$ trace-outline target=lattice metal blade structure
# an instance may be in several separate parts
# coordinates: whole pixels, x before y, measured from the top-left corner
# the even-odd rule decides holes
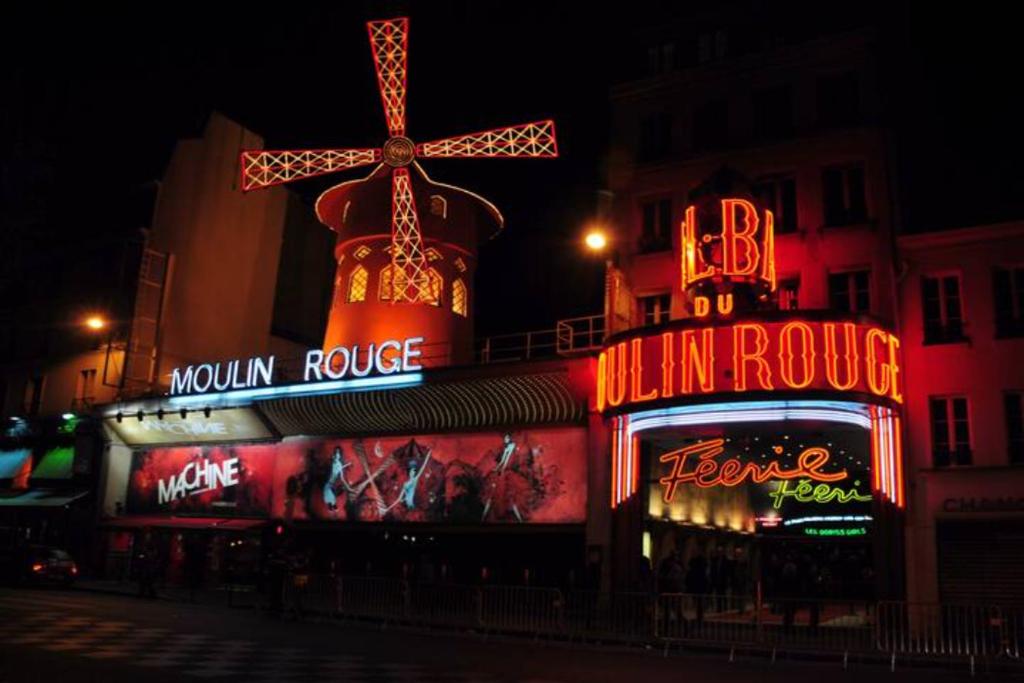
[[[367,22],[368,30],[388,131],[392,137],[404,136],[406,125],[406,90],[407,74],[408,18]]]
[[[323,150],[285,150],[243,151],[241,155],[241,171],[243,192],[285,183],[295,180],[322,175],[341,170],[355,168],[380,162],[382,152],[378,149],[327,149]]]
[[[553,158],[558,156],[554,122],[550,120],[541,121],[446,138],[421,144],[417,148],[417,155],[424,157],[459,157],[463,158],[480,157],[497,157],[501,158],[520,157]]]
[[[433,303],[434,295],[431,290],[422,236],[418,222],[410,175],[407,168],[403,167],[392,170],[392,303]]]

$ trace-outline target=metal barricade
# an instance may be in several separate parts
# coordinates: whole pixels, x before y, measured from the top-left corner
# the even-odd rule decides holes
[[[574,591],[565,597],[565,619],[569,636],[574,639],[605,639],[646,642],[654,637],[654,620],[656,596],[650,593],[603,593],[592,591]]]
[[[758,643],[776,649],[798,650],[820,652],[871,652],[874,645],[873,637],[876,617],[875,605],[862,601],[783,598],[764,602],[759,608],[758,623],[759,628]]]
[[[336,578],[335,606],[336,614],[344,617],[367,618],[377,618],[387,620],[405,619],[409,612],[409,588],[407,582],[397,579],[346,576]]]
[[[561,592],[556,589],[504,586],[485,586],[480,589],[481,601],[480,613],[483,626],[491,630],[539,635],[551,635],[566,634],[564,615],[564,603]]]
[[[752,599],[743,596],[678,594],[660,594],[657,601],[655,619],[655,633],[659,639],[710,642],[729,644],[751,643],[758,641],[759,613]]]
[[[442,584],[411,584],[409,596],[409,616],[412,621],[428,625],[463,628],[477,628],[482,626],[481,599],[480,588],[473,586]]]
[[[991,657],[1004,656],[1019,660],[1024,647],[1024,608],[965,604],[960,605],[925,603],[882,602],[878,608],[877,643],[880,650],[895,655],[955,656],[964,657]]]

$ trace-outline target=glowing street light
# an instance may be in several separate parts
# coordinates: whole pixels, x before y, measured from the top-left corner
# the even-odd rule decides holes
[[[107,321],[102,316],[96,315],[91,315],[85,321],[85,326],[94,331],[98,331],[104,329],[107,325]]]
[[[608,238],[605,232],[598,228],[590,229],[585,236],[584,241],[588,249],[595,252],[602,252],[608,245]]]

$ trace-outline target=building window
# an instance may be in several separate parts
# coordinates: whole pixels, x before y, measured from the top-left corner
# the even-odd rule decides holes
[[[1024,336],[1024,267],[1014,267],[1010,268],[996,268],[993,273],[994,304],[995,312],[996,335],[1000,337],[1017,337]]]
[[[858,123],[860,118],[860,98],[858,77],[856,73],[851,72],[827,76],[819,78],[817,82],[817,120],[819,125],[825,127],[835,127],[852,125]]]
[[[468,295],[466,287],[461,279],[457,279],[453,282],[452,291],[452,299],[451,308],[454,313],[464,317],[468,316]]]
[[[866,270],[828,274],[828,280],[829,300],[831,309],[838,311],[856,313],[867,313],[870,309],[870,271]]]
[[[380,301],[392,301],[393,297],[393,288],[394,284],[393,280],[394,264],[389,264],[382,269],[380,273],[378,291],[378,297]],[[404,275],[400,274],[399,279],[404,281]]]
[[[933,397],[929,400],[932,441],[933,463],[935,467],[959,466],[970,465],[972,461],[967,397]]]
[[[370,248],[365,245],[361,245],[355,249],[353,253],[354,257],[358,260],[362,260],[372,252]]]
[[[763,207],[771,210],[774,216],[774,228],[776,234],[792,233],[797,231],[796,181],[792,176],[770,176],[758,180],[753,187],[753,194]]]
[[[645,115],[641,120],[640,137],[638,151],[638,162],[651,162],[666,159],[671,153],[671,132],[672,122],[671,115],[666,111],[660,111]]]
[[[24,405],[26,413],[31,416],[38,415],[42,404],[43,394],[45,383],[45,376],[40,375],[30,378],[26,384],[24,399]]]
[[[722,59],[728,54],[728,36],[725,30],[719,28],[718,30],[701,32],[698,36],[697,44],[698,52],[698,62],[702,64]]]
[[[779,310],[797,310],[799,307],[799,298],[800,278],[796,276],[779,280],[777,291]]]
[[[660,199],[645,202],[641,204],[641,233],[638,247],[640,252],[644,253],[669,250],[671,246],[672,212],[672,199]]]
[[[95,382],[97,370],[93,369],[84,369],[80,371],[76,386],[75,403],[76,407],[82,407],[91,406],[94,401]]]
[[[447,219],[447,201],[442,195],[431,195],[430,200],[430,210],[431,214],[443,218]]]
[[[428,303],[435,306],[440,306],[442,302],[442,296],[444,283],[443,278],[436,269],[430,268],[427,272],[429,287],[429,293],[430,299]]]
[[[1024,464],[1024,399],[1024,393],[1018,392],[1004,393],[1004,409],[1007,434],[1009,462],[1013,464]]]
[[[695,110],[693,122],[693,150],[698,151],[715,149],[727,146],[729,138],[728,102],[723,99],[704,103]]]
[[[826,226],[841,226],[867,222],[864,167],[861,163],[855,165],[830,167],[823,170],[823,190],[824,220]]]
[[[352,271],[349,277],[346,299],[347,303],[361,302],[365,301],[367,292],[368,278],[368,271],[362,265],[357,265]]]
[[[753,96],[753,133],[756,139],[773,139],[786,137],[792,134],[793,128],[792,88],[788,85],[783,85],[756,91]]]
[[[676,67],[675,54],[675,43],[668,42],[658,45],[654,45],[647,48],[647,75],[653,76],[665,73],[672,70]]]
[[[639,298],[640,307],[643,317],[643,325],[653,325],[667,322],[670,318],[671,295],[666,293],[658,295],[643,297]]]
[[[925,344],[934,344],[964,341],[963,324],[960,289],[960,280],[958,275],[926,276],[922,277],[922,302]]]

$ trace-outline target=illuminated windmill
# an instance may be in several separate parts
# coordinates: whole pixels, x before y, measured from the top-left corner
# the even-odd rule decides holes
[[[436,320],[421,331],[468,337],[469,286],[478,239],[501,228],[502,218],[494,206],[470,192],[431,181],[415,159],[454,157],[557,157],[554,121],[546,120],[416,144],[406,136],[406,91],[408,18],[367,22],[368,30],[389,137],[381,148],[255,151],[242,152],[242,187],[246,191],[378,163],[367,178],[341,183],[324,192],[317,201],[317,217],[340,235],[335,251],[339,265],[335,286],[335,296],[325,344],[350,341],[355,331],[351,318],[359,317],[360,329],[377,328],[378,338],[392,338],[376,318],[389,317],[392,327],[417,308],[440,309],[468,321],[457,330]],[[420,304],[401,313],[372,310],[380,303]],[[365,304],[361,309],[337,310],[342,304]],[[412,316],[425,325],[424,314]]]

